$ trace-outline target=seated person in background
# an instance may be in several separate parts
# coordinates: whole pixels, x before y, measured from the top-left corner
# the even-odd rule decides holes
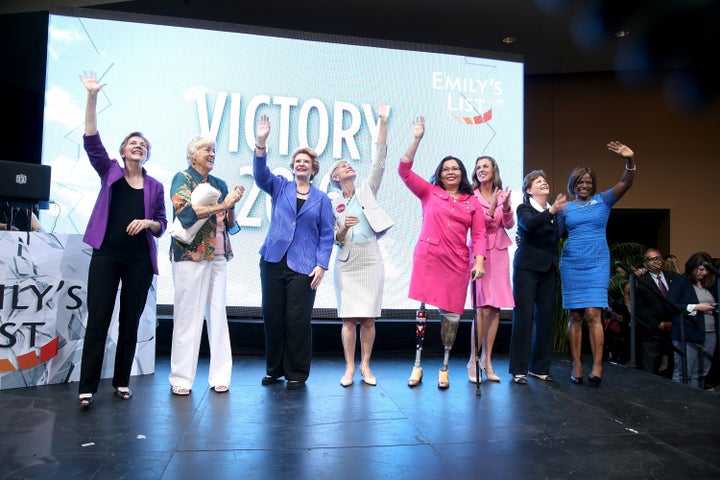
[[[659,250],[650,247],[644,254],[644,265],[646,271],[639,276],[635,297],[637,365],[640,369],[665,376],[670,377],[672,372],[672,345],[670,335],[673,323],[673,307],[662,299],[666,296],[673,281],[680,275],[672,271],[663,271],[663,257]]]
[[[26,208],[19,208],[8,202],[3,202],[0,206],[0,230],[23,231],[31,231],[35,232],[43,230],[41,225],[33,210]]]

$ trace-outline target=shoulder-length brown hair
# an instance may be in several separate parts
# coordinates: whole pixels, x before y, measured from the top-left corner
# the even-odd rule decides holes
[[[691,255],[685,263],[685,274],[689,279],[693,283],[697,281],[697,268],[704,263],[708,263],[712,265],[712,258],[708,252],[700,251]],[[709,289],[715,284],[715,276],[710,270],[707,276],[700,281],[703,288]]]
[[[485,159],[489,160],[492,166],[493,170],[492,183],[493,189],[497,188],[502,190],[503,186],[502,181],[500,175],[499,167],[496,160],[492,156],[484,155],[477,158],[473,167],[473,171],[471,176],[473,189],[478,189],[480,186],[480,182],[477,176],[477,165],[479,161]]]

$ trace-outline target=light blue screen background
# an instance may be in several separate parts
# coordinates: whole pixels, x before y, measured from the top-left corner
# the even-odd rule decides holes
[[[95,71],[107,85],[102,89],[98,106],[98,131],[111,156],[119,158],[118,145],[130,131],[142,130],[153,146],[146,170],[165,185],[167,214],[171,222],[170,183],[175,172],[186,168],[186,145],[192,136],[208,133],[218,142],[214,174],[231,185],[242,184],[247,190],[239,205],[242,230],[231,238],[235,257],[228,265],[228,305],[258,307],[261,299],[257,252],[267,232],[269,203],[265,194],[255,187],[252,176],[253,127],[259,114],[268,114],[273,127],[268,142],[269,168],[289,176],[290,154],[305,142],[320,153],[321,170],[313,183],[333,197],[338,194],[328,183],[329,168],[339,157],[350,161],[358,172],[358,185],[369,174],[376,121],[375,107],[383,103],[391,105],[387,168],[378,199],[397,223],[380,241],[386,272],[383,309],[415,309],[418,303],[407,298],[413,251],[422,221],[420,202],[401,182],[396,167],[412,137],[412,117],[425,115],[426,129],[413,169],[427,179],[446,154],[462,159],[470,174],[476,158],[485,153],[498,159],[504,184],[513,190],[513,208],[521,199],[523,168],[523,66],[521,62],[392,48],[333,43],[245,33],[54,14],[50,17],[43,142],[43,163],[52,165],[51,209],[40,213],[45,228],[60,233],[83,233],[99,189],[99,180],[82,147],[86,90],[78,75],[85,70]],[[158,304],[173,304],[173,284],[168,252],[170,236],[166,234],[159,241]],[[332,263],[318,291],[315,308],[336,308]],[[470,119],[481,114],[492,115],[487,122],[476,124]]]

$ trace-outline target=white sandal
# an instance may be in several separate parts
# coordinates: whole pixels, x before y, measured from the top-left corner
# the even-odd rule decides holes
[[[172,394],[181,396],[185,396],[189,395],[191,391],[189,388],[178,386],[172,386],[171,389]]]

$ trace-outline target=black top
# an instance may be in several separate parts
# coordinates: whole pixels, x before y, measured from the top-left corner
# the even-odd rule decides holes
[[[133,189],[125,179],[114,183],[111,188],[111,198],[107,229],[101,249],[102,252],[116,255],[141,256],[147,257],[149,253],[149,247],[146,237],[147,233],[143,231],[136,235],[129,235],[126,231],[127,226],[135,219],[144,219],[144,189]]]

